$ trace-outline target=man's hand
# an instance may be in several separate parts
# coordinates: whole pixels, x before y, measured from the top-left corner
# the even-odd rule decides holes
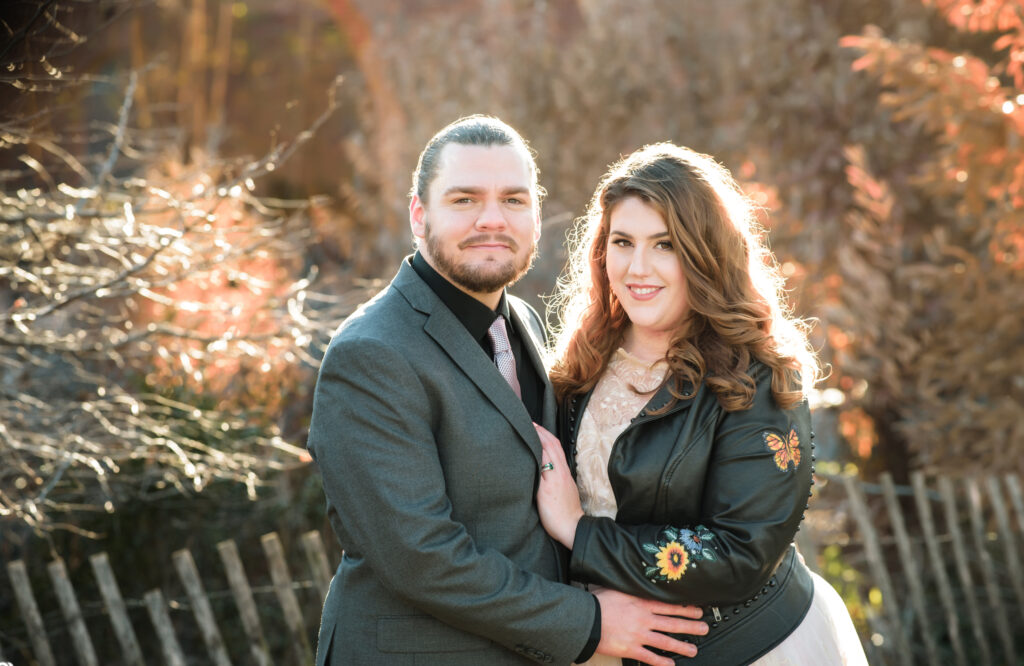
[[[594,592],[601,606],[601,638],[596,652],[607,655],[633,659],[654,666],[674,666],[674,659],[656,655],[647,647],[652,647],[692,658],[698,652],[695,645],[671,637],[659,632],[679,634],[704,635],[708,630],[706,623],[697,621],[704,613],[697,606],[679,606],[661,602],[644,600],[610,589],[600,589]]]

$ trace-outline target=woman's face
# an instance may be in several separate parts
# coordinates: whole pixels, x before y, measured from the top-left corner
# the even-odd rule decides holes
[[[663,339],[666,347],[672,335],[686,319],[689,311],[686,280],[681,262],[672,243],[665,220],[659,212],[639,198],[632,195],[615,205],[610,216],[606,268],[611,290],[621,303],[631,322],[633,336],[639,339]]]

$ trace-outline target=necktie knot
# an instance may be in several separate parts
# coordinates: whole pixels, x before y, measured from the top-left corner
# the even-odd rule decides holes
[[[494,350],[494,361],[499,371],[512,388],[517,396],[521,396],[521,390],[516,373],[515,362],[507,332],[504,317],[498,316],[487,331]]]
[[[504,317],[499,316],[488,329],[488,333],[494,349],[495,354],[511,351],[510,342],[507,333]]]

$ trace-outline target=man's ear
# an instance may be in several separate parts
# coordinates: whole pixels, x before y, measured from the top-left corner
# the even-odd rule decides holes
[[[425,237],[426,212],[423,204],[419,197],[414,194],[411,198],[409,209],[411,231],[414,237],[421,239]]]

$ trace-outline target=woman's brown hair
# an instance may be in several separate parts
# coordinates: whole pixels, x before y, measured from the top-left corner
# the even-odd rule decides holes
[[[570,264],[560,279],[555,304],[560,314],[552,381],[559,398],[590,391],[604,371],[614,350],[620,345],[630,319],[611,291],[605,266],[611,210],[621,201],[634,196],[661,213],[687,280],[689,316],[674,336],[666,357],[670,370],[668,381],[675,399],[688,399],[703,380],[727,411],[741,410],[751,406],[755,386],[747,371],[754,358],[771,368],[773,398],[786,409],[801,401],[818,378],[818,364],[808,342],[806,323],[791,316],[785,304],[782,278],[750,201],[727,170],[710,157],[667,142],[644,147],[612,165],[597,187],[585,216],[577,221],[570,239]]]

